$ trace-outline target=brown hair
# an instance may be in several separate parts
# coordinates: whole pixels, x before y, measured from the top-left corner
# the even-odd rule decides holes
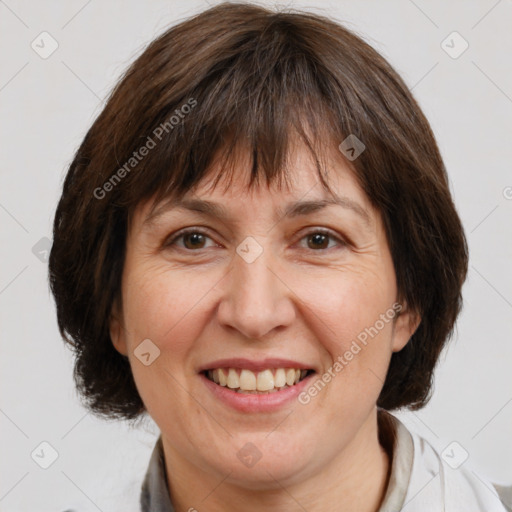
[[[75,382],[88,407],[97,414],[113,418],[136,419],[146,410],[134,382],[128,358],[115,351],[109,335],[109,319],[113,303],[120,297],[127,232],[133,212],[144,200],[181,196],[198,184],[206,174],[217,151],[225,149],[226,162],[233,148],[247,146],[252,156],[250,187],[262,175],[270,184],[287,175],[285,161],[292,133],[298,134],[314,156],[324,186],[317,150],[325,132],[338,144],[353,134],[367,147],[357,159],[349,163],[361,187],[382,216],[396,272],[399,299],[421,317],[421,323],[404,349],[392,355],[388,372],[377,406],[390,410],[405,406],[414,410],[423,407],[430,398],[434,368],[445,342],[450,338],[462,303],[461,290],[467,271],[467,247],[463,229],[450,195],[446,171],[430,126],[408,88],[387,61],[355,34],[325,17],[303,12],[275,12],[250,4],[224,3],[209,9],[169,29],[151,43],[120,80],[77,151],[66,176],[56,212],[49,266],[51,290],[55,296],[60,333],[75,351]]]

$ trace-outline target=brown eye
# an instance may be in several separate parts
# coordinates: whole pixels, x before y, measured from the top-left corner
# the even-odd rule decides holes
[[[181,249],[192,250],[190,251],[207,248],[205,247],[206,241],[211,239],[207,234],[199,230],[195,229],[179,232],[174,238],[164,244],[168,247],[176,246]],[[178,240],[183,240],[183,244],[178,244]]]
[[[182,235],[185,247],[188,249],[193,249],[202,248],[205,241],[205,236],[201,233],[197,232],[193,232]]]
[[[313,233],[315,234],[308,235],[308,241],[311,241],[311,245],[308,247],[315,249],[326,249],[328,245],[328,243],[329,235],[322,233]]]
[[[305,235],[302,240],[307,239],[307,248],[316,251],[328,250],[334,246],[329,247],[329,242],[332,241],[336,242],[339,246],[344,247],[348,244],[339,238],[329,231],[321,230],[318,229]]]

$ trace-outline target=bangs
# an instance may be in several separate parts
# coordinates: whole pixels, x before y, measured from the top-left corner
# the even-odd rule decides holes
[[[195,187],[206,177],[213,178],[214,189],[222,178],[229,188],[235,175],[243,166],[249,177],[248,188],[264,183],[268,186],[275,184],[279,187],[290,184],[287,161],[296,144],[302,144],[310,152],[323,188],[330,191],[325,177],[327,173],[324,156],[336,148],[345,136],[355,130],[348,112],[341,116],[329,92],[340,90],[334,79],[329,80],[327,70],[319,71],[320,63],[298,46],[284,24],[275,22],[262,34],[245,35],[245,39],[240,41],[234,36],[224,59],[215,54],[211,67],[202,70],[202,77],[188,92],[162,106],[153,121],[149,134],[156,144],[136,172],[130,174],[128,186],[122,188],[130,195],[123,200],[131,216],[139,203],[152,198],[153,208],[163,200],[178,199]],[[216,175],[211,175],[212,166],[219,166]],[[163,94],[154,95],[155,101],[162,101]],[[181,118],[175,125],[169,121],[173,118]]]

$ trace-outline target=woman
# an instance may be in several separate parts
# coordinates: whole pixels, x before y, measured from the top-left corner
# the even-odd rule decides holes
[[[458,316],[468,259],[465,236],[450,194],[445,168],[428,122],[400,77],[376,51],[342,26],[319,16],[303,13],[277,13],[249,4],[221,4],[177,25],[155,40],[127,71],[86,136],[69,169],[55,217],[50,274],[61,334],[76,350],[75,382],[90,409],[101,416],[131,420],[150,414],[161,430],[141,490],[142,511],[232,510],[385,511],[505,511],[499,497],[466,464],[454,471],[425,440],[412,433],[388,411],[403,407],[418,410],[430,397],[434,367]]]

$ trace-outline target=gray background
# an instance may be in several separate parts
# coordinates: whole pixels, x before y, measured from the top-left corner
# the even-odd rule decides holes
[[[39,2],[0,0],[0,111],[1,115],[0,196],[1,253],[0,280],[1,362],[0,437],[0,511],[136,510],[140,485],[158,430],[151,419],[136,429],[96,419],[81,406],[73,387],[71,354],[59,338],[53,301],[48,290],[45,256],[51,237],[52,218],[66,169],[90,125],[102,109],[103,100],[122,72],[143,50],[145,45],[168,26],[207,7],[206,2],[84,0]],[[416,413],[403,412],[396,414],[409,427],[425,437],[441,452],[454,441],[448,452],[459,458],[469,453],[469,462],[491,481],[512,484],[512,382],[510,369],[512,358],[512,259],[512,72],[512,4],[511,0],[453,1],[400,0],[388,1],[336,1],[265,3],[312,10],[339,20],[359,34],[384,55],[404,78],[431,122],[448,169],[455,201],[465,226],[471,253],[469,276],[464,288],[465,305],[455,338],[443,354],[437,371],[434,396],[426,408]],[[44,440],[58,451],[58,459],[45,471],[30,456]],[[46,30],[59,46],[46,60],[30,47],[34,40],[40,51],[51,49],[51,39],[39,35]],[[456,30],[470,46],[460,55],[464,42],[449,34]]]

